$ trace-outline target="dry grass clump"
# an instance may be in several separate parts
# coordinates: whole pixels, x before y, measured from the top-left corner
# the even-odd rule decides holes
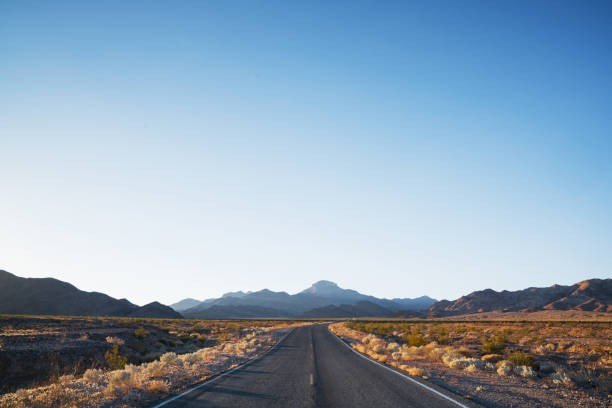
[[[360,344],[352,344],[351,346],[360,353],[365,354],[367,350],[366,347]]]
[[[494,354],[487,354],[483,356],[482,355],[481,360],[494,364],[504,359],[502,355]]]
[[[401,365],[399,368],[404,371],[408,373],[411,376],[417,376],[421,377],[425,376],[425,372],[422,368],[411,366],[405,365]]]
[[[110,343],[111,344],[124,345],[125,343],[126,342],[122,339],[118,337],[111,336],[107,336],[109,337],[106,337],[106,342]]]
[[[99,384],[104,378],[104,371],[100,369],[98,369],[92,368],[85,371],[82,378],[87,382],[95,384]]]
[[[148,383],[146,389],[148,392],[160,394],[164,394],[168,393],[169,389],[169,384],[167,381],[157,380],[153,380]]]

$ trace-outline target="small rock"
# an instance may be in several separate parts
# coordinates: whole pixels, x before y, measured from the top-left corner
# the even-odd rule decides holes
[[[543,362],[541,363],[538,371],[544,374],[550,374],[554,372],[555,370],[553,366],[549,363],[547,362]]]

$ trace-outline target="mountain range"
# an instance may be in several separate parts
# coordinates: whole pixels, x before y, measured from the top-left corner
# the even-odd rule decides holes
[[[229,292],[220,297],[201,301],[191,298],[184,299],[170,306],[155,302],[142,306],[135,305],[126,299],[116,299],[103,293],[83,291],[66,282],[51,278],[22,278],[0,269],[0,314],[12,314],[137,317],[178,318],[182,317],[219,319],[236,318],[281,318],[382,317],[443,317],[485,312],[530,312],[542,310],[576,310],[612,313],[612,279],[592,279],[565,286],[561,285],[539,288],[532,287],[515,291],[496,291],[488,289],[473,292],[453,301],[445,300],[440,301],[424,296],[415,299],[405,298],[386,299],[362,294],[356,291],[342,288],[332,282],[323,280],[300,292],[292,295],[285,292],[276,292],[266,289],[253,292]]]
[[[188,318],[243,318],[260,317],[269,318],[292,317],[328,317],[359,316],[384,316],[400,310],[423,310],[437,301],[426,296],[413,299],[384,299],[362,294],[353,290],[340,288],[337,284],[329,281],[323,280],[315,283],[310,287],[296,294],[291,295],[285,292],[276,292],[266,289],[254,292],[229,292],[218,298],[208,299],[194,305],[193,299],[185,299],[170,306]]]
[[[137,317],[182,318],[180,314],[171,308],[158,302],[153,302],[143,306],[134,305],[126,299],[116,299],[103,293],[82,291],[70,284],[53,278],[22,278],[0,269],[0,314],[14,314],[84,316],[114,316]]]
[[[569,286],[555,285],[549,287],[539,288],[532,287],[516,291],[503,291],[499,292],[489,289],[473,292],[454,301],[443,300],[431,305],[425,313],[431,317],[437,317],[496,311],[509,312],[531,312],[541,310],[577,310],[603,312],[612,312],[612,279],[589,279]]]

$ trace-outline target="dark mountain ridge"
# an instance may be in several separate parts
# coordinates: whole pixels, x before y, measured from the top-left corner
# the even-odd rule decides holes
[[[126,299],[116,299],[105,294],[96,292],[85,292],[66,282],[51,278],[22,278],[0,269],[0,313],[5,314],[61,315],[70,316],[105,316],[138,317],[179,318],[183,317],[170,307],[154,302],[141,307],[133,304]]]
[[[569,286],[555,285],[549,287],[539,288],[531,287],[523,290],[498,292],[491,289],[476,291],[453,301],[443,300],[432,305],[428,308],[426,313],[431,317],[458,315],[464,314],[495,311],[525,311],[548,310],[577,310],[607,312],[612,312],[612,279],[590,279]]]

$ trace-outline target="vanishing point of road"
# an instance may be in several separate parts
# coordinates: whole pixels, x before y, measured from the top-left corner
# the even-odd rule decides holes
[[[249,408],[272,407],[340,407],[361,408],[412,407],[447,408],[467,407],[464,402],[456,402],[453,398],[446,397],[373,362],[359,356],[327,330],[325,325],[297,327],[271,351],[255,361],[170,401],[164,402],[157,407],[170,408],[238,407]]]

